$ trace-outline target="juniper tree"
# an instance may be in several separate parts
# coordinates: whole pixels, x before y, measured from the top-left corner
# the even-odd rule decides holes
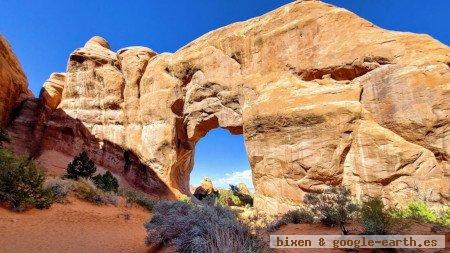
[[[75,179],[75,180],[81,177],[84,178],[89,178],[95,173],[97,169],[94,163],[89,157],[86,151],[83,151],[77,156],[68,165],[66,173],[66,177],[71,179]]]

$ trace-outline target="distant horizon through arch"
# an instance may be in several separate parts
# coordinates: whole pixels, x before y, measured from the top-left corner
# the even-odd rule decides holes
[[[230,133],[227,129],[221,128],[212,129],[196,143],[193,168],[190,174],[190,187],[197,187],[205,177],[212,180],[215,188],[229,188],[229,184],[245,183],[249,189],[253,189],[252,175],[251,168],[246,150],[244,138],[242,134],[234,135]]]

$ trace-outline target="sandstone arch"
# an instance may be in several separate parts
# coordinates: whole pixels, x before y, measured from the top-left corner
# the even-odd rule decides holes
[[[52,154],[72,155],[85,146],[90,146],[97,163],[123,174],[132,183],[152,184],[147,181],[163,183],[176,197],[188,192],[187,176],[191,169],[194,145],[209,129],[222,126],[235,133],[243,133],[252,169],[255,188],[255,207],[271,212],[281,212],[301,204],[304,193],[324,186],[343,184],[349,187],[356,198],[379,195],[391,205],[402,205],[413,199],[420,199],[434,205],[447,204],[450,194],[449,173],[449,118],[450,48],[428,36],[388,31],[378,27],[348,11],[316,1],[297,1],[260,17],[227,26],[204,35],[174,53],[157,54],[148,48],[132,47],[112,53],[105,39],[97,38],[71,54],[61,101],[56,110],[77,121],[78,129],[85,129],[86,134],[70,130],[61,114],[51,112],[46,117],[40,160],[49,161]],[[124,171],[124,150],[131,150],[139,162],[138,171],[151,171],[152,175],[141,179],[130,176]],[[66,143],[65,133],[72,133],[74,142]],[[106,142],[113,143],[114,147],[104,148]],[[87,138],[88,134],[94,136],[95,142]]]

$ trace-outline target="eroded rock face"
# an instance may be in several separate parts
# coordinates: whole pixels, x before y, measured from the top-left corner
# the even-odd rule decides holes
[[[28,89],[28,85],[26,77],[19,62],[7,40],[0,34],[0,125],[5,126],[8,122],[11,111],[15,108],[27,97],[32,97],[32,92]]]
[[[107,41],[96,36],[69,57],[66,80],[60,104],[46,117],[39,159],[47,161],[46,166],[51,167],[51,157],[76,155],[83,149],[89,150],[96,163],[122,175],[128,182],[148,192],[179,197],[189,193],[189,174],[192,169],[195,143],[211,129],[222,126],[235,134],[243,133],[253,174],[255,207],[272,213],[283,212],[301,204],[305,193],[331,185],[347,185],[355,197],[380,196],[389,205],[404,205],[414,200],[421,200],[437,206],[447,204],[450,196],[449,166],[450,48],[428,36],[386,31],[346,10],[316,1],[297,1],[257,18],[224,27],[203,36],[172,54],[157,54],[148,48],[132,47],[112,52]]]
[[[56,109],[57,107],[60,103],[62,98],[62,94],[64,87],[65,83],[66,75],[65,73],[52,73],[49,78],[44,84],[41,90],[40,95],[40,96],[42,103],[52,109]]]
[[[193,194],[197,199],[201,200],[206,197],[212,194],[216,194],[217,192],[214,187],[212,181],[208,178],[204,178],[200,184],[195,190]]]

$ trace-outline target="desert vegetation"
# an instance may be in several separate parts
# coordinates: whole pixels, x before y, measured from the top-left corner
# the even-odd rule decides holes
[[[117,180],[109,171],[92,177],[96,170],[94,163],[89,158],[85,151],[78,156],[69,164],[66,174],[63,178],[46,178],[45,172],[37,166],[33,160],[23,156],[17,156],[11,150],[4,148],[0,148],[0,203],[15,211],[23,211],[32,208],[44,209],[50,207],[54,202],[65,203],[69,195],[97,204],[108,204],[117,205],[119,198],[117,194],[119,185]],[[1,132],[1,138],[2,142],[10,139],[5,132]]]
[[[123,193],[123,196],[125,196],[127,204],[136,204],[140,206],[149,211],[152,211],[156,201],[149,198],[141,194],[137,193],[133,191],[127,191]]]
[[[80,178],[91,178],[93,175],[97,170],[97,169],[94,163],[89,157],[86,151],[82,151],[79,155],[75,156],[72,162],[69,163],[67,168],[65,177],[67,178],[76,180]]]
[[[215,204],[223,206],[249,207],[253,207],[253,197],[249,191],[234,185],[230,185],[230,189],[223,189],[223,188],[216,190],[209,192],[211,193],[201,195],[201,198],[196,197],[206,204],[210,205]]]
[[[35,207],[40,209],[47,208],[53,203],[53,196],[51,191],[44,187],[45,174],[33,161],[22,156],[16,156],[12,151],[2,148],[0,150],[0,202],[5,205],[16,211],[23,211],[27,209]]]
[[[151,220],[144,225],[148,233],[146,241],[148,245],[153,247],[166,246],[170,245],[175,247],[181,252],[265,252],[267,248],[266,243],[256,235],[242,222],[237,217],[230,209],[220,205],[213,205],[195,204],[191,202],[175,201],[161,201],[156,203],[153,209],[153,216]]]
[[[431,210],[424,202],[412,202],[407,207],[402,209],[396,208],[387,208],[380,198],[369,198],[360,203],[356,203],[351,200],[349,190],[343,187],[330,187],[325,190],[306,194],[304,201],[305,205],[301,208],[289,211],[283,215],[277,218],[266,227],[269,232],[273,232],[288,224],[315,223],[321,223],[326,226],[335,226],[340,228],[342,234],[350,234],[346,224],[353,222],[361,225],[363,229],[362,233],[374,235],[399,234],[409,227],[413,221],[431,224],[438,227],[446,228],[450,227],[450,210],[448,207],[439,212]]]

